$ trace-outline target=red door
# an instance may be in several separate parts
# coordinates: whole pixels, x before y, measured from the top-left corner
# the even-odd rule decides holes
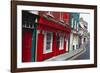
[[[32,41],[32,30],[31,29],[27,29],[23,28],[22,37],[22,62],[31,62],[31,55]]]

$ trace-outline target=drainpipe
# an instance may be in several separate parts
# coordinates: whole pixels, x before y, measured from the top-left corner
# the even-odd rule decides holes
[[[37,28],[37,23],[34,23],[34,27],[32,35],[32,43],[31,56],[31,62],[35,62],[36,50],[36,40]]]

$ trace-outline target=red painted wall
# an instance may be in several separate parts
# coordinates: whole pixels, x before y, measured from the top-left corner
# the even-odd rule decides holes
[[[37,47],[37,62],[42,61],[46,59],[54,56],[52,52],[45,54],[43,54],[43,50],[44,42],[44,35],[41,33],[38,34]]]
[[[36,48],[37,52],[37,56],[36,59],[37,57],[36,61],[39,62],[37,61],[42,61],[43,59],[43,47],[44,43],[43,45],[44,35],[41,33],[37,35],[38,39],[37,40],[37,50]]]
[[[63,12],[63,19],[66,24],[70,23],[69,22],[69,16],[70,14],[66,12]]]
[[[44,54],[43,55],[43,51],[44,47],[43,49],[44,43],[43,39],[44,41],[44,35],[41,33],[38,34],[37,47],[37,62],[42,61],[49,58],[56,56],[60,54],[62,54],[66,52],[66,42],[64,40],[64,49],[62,50],[58,50],[60,49],[56,47],[56,34],[54,32],[53,39],[52,52]]]

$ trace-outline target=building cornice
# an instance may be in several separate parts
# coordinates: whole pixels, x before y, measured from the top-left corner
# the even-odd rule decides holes
[[[61,21],[57,21],[55,18],[48,15],[43,15],[44,18],[48,20],[56,23],[65,27],[70,28],[71,28],[69,25]]]

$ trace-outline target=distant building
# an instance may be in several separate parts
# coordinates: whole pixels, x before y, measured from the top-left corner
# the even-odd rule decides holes
[[[88,27],[88,23],[82,18],[80,18],[80,37],[79,35],[80,39],[80,45],[81,45],[88,41],[89,36]]]
[[[78,34],[79,30],[79,18],[80,14],[78,13],[70,13],[70,20],[71,32],[69,42],[69,51],[71,51],[79,48],[79,43],[78,45],[79,39],[79,32]]]

